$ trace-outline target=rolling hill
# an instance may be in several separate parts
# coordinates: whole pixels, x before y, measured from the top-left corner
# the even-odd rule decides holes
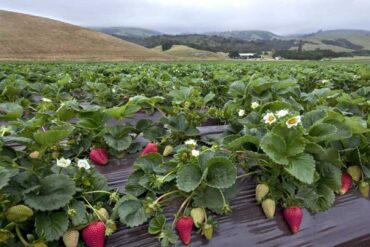
[[[218,32],[214,32],[204,33],[207,35],[215,35],[227,38],[233,38],[245,40],[249,41],[256,40],[265,40],[280,39],[284,39],[284,37],[280,36],[268,31],[254,30],[248,30],[246,31],[232,31]]]
[[[145,38],[158,35],[161,35],[162,33],[157,31],[148,29],[132,27],[93,27],[89,28],[92,29],[96,31],[108,34],[115,36],[129,37],[134,38]]]
[[[190,59],[201,59],[208,60],[227,59],[228,57],[229,56],[225,53],[218,52],[218,53],[214,52],[196,49],[183,45],[173,45],[169,50],[163,51],[161,45],[151,49],[160,52],[176,57]]]
[[[0,60],[129,60],[169,60],[171,57],[162,53],[156,52],[141,46],[101,33],[62,22],[35,16],[7,11],[0,10]]]
[[[362,30],[329,30],[327,31],[321,31],[311,34],[302,36],[302,40],[309,41],[316,44],[312,44],[304,45],[304,49],[314,49],[318,48],[325,49],[322,47],[328,46],[329,50],[331,48],[343,51],[356,50],[347,44],[351,43],[362,47],[357,49],[370,49],[370,31]],[[331,40],[333,42],[327,42]]]

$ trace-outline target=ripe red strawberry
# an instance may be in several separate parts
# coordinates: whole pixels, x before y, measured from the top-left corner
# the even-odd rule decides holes
[[[90,158],[93,162],[94,163],[98,165],[106,165],[108,162],[108,152],[103,148],[93,148],[95,149],[91,149],[89,156]]]
[[[141,156],[143,156],[149,153],[158,153],[158,148],[156,144],[154,143],[148,143],[145,147],[141,154]]]
[[[283,211],[283,215],[285,220],[289,226],[293,234],[297,233],[299,231],[303,216],[303,213],[301,208],[296,206],[292,206],[294,207],[286,208]]]
[[[82,237],[85,243],[88,247],[104,247],[105,237],[105,232],[106,228],[104,224],[100,221],[96,221],[89,224],[89,225],[82,229]]]
[[[352,180],[351,176],[347,173],[346,172],[342,172],[341,181],[341,187],[339,191],[340,194],[342,195],[346,193],[350,188],[352,185]]]
[[[184,245],[188,245],[190,243],[191,239],[191,235],[193,227],[193,221],[192,217],[182,217],[178,219],[176,223],[176,229],[178,233],[180,238]]]

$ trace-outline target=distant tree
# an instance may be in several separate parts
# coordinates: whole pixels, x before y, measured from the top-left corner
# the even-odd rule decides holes
[[[162,51],[165,51],[171,49],[173,45],[173,43],[169,41],[164,41],[161,46],[162,46]]]
[[[240,51],[230,51],[228,55],[230,58],[236,58],[240,57],[239,52]]]
[[[302,52],[304,43],[302,40],[299,40],[298,43],[298,52]]]

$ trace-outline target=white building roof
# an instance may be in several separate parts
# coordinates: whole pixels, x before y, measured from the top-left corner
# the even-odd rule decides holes
[[[239,56],[253,56],[256,54],[254,53],[239,53]]]

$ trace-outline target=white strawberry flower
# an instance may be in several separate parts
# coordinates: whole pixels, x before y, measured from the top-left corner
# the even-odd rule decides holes
[[[83,168],[87,170],[91,168],[90,164],[89,163],[86,159],[79,159],[77,163],[77,165],[79,168]]]
[[[257,109],[255,108],[259,107],[259,103],[257,102],[252,102],[251,104],[251,108],[253,109]]]
[[[60,167],[65,168],[69,167],[71,164],[71,160],[69,159],[65,159],[63,156],[61,159],[57,159],[57,161],[56,165]]]
[[[240,109],[238,112],[238,116],[241,117],[243,117],[245,114],[245,110],[244,109]]]
[[[198,157],[200,153],[200,151],[193,149],[191,153],[193,155],[191,156]]]
[[[301,123],[301,116],[297,116],[293,117],[287,120],[286,123],[287,127],[290,128],[296,126],[300,123]]]
[[[275,113],[278,118],[284,117],[285,116],[289,114],[289,111],[285,109],[281,110],[280,110]]]
[[[270,125],[275,122],[277,121],[277,120],[274,114],[272,113],[267,113],[263,118],[263,119],[266,124],[270,124]]]
[[[185,145],[187,145],[196,146],[197,144],[197,143],[194,139],[190,139],[186,141],[185,140]]]

